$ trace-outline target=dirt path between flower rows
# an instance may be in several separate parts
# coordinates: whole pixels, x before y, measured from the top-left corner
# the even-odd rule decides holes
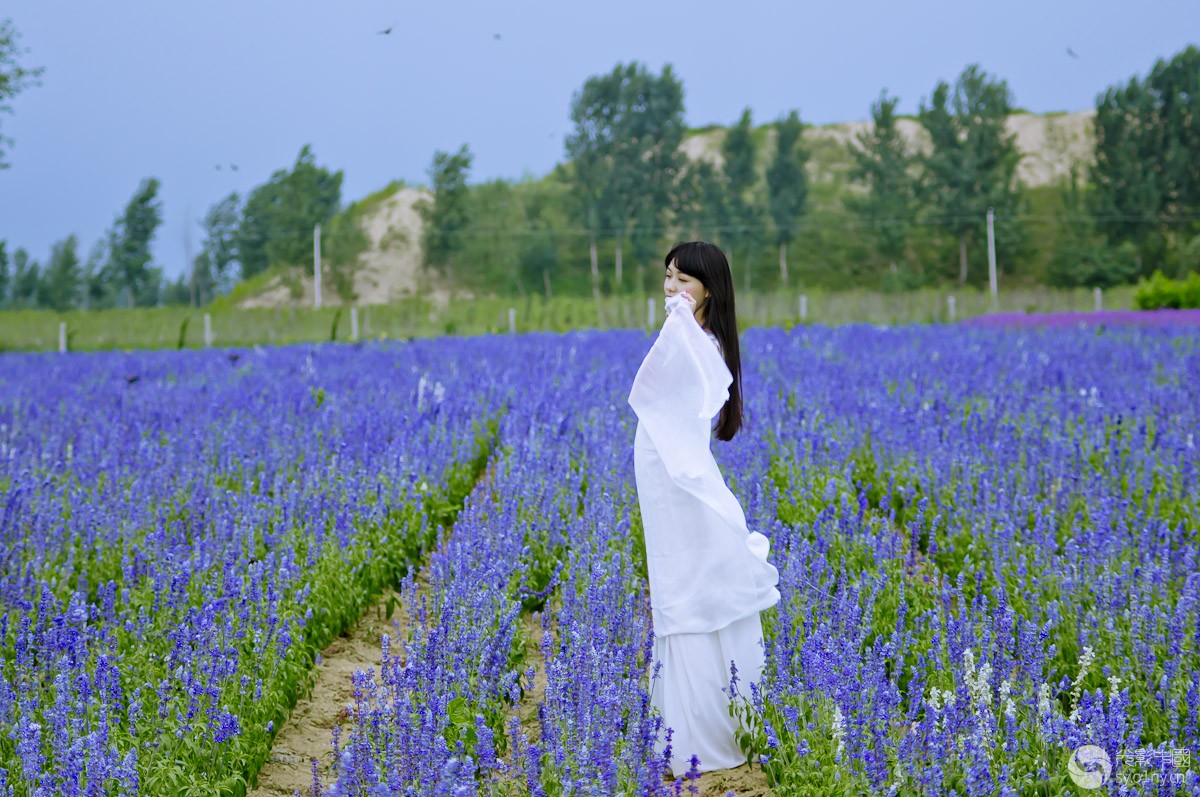
[[[355,670],[373,670],[377,678],[380,672],[382,634],[389,634],[393,642],[393,650],[400,650],[408,635],[410,620],[399,592],[387,589],[354,625],[326,647],[316,668],[316,678],[311,696],[299,701],[274,742],[270,757],[259,774],[257,787],[249,793],[250,797],[276,797],[280,795],[308,797],[312,783],[312,760],[317,759],[322,789],[332,784],[331,769],[333,762],[331,741],[333,726],[344,724],[349,717],[347,708],[354,703],[352,679]],[[428,585],[422,570],[416,577],[418,593],[424,592]],[[386,617],[388,602],[392,597],[399,603],[391,620]],[[347,725],[342,733],[350,732]]]
[[[309,797],[312,781],[312,760],[317,759],[322,789],[332,786],[332,728],[348,720],[347,705],[353,703],[352,675],[358,669],[379,671],[382,634],[388,633],[393,641],[393,651],[399,651],[411,628],[404,603],[396,591],[388,590],[368,609],[358,622],[323,651],[312,694],[299,702],[276,739],[269,760],[260,772],[257,788],[250,792],[250,797]],[[543,633],[541,615],[523,614],[521,619],[527,662],[535,668],[534,684],[525,694],[517,709],[523,730],[531,742],[539,739],[538,707],[543,702],[547,681],[541,646]],[[732,791],[736,797],[769,797],[772,793],[761,769],[744,765],[738,768],[705,773],[693,783],[701,797],[725,797]],[[388,601],[393,595],[399,604],[391,620],[385,618]],[[416,575],[418,593],[428,589],[423,570]],[[682,781],[683,793],[687,795],[687,781]],[[551,621],[549,633],[555,628]]]

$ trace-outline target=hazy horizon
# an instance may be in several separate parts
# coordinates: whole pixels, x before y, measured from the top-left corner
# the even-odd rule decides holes
[[[592,13],[553,4],[526,3],[503,8],[483,3],[426,4],[406,9],[376,0],[342,8],[275,0],[246,4],[217,0],[202,7],[136,1],[118,7],[10,0],[3,12],[21,33],[22,66],[45,66],[42,82],[13,99],[14,114],[0,117],[0,132],[14,140],[5,153],[12,168],[0,171],[0,238],[45,264],[52,243],[74,232],[83,258],[146,176],[161,179],[164,220],[154,243],[155,262],[172,279],[184,268],[184,222],[190,219],[192,252],[199,251],[200,229],[195,223],[212,204],[234,190],[244,193],[292,163],[303,144],[311,144],[319,164],[345,173],[343,201],[358,199],[396,179],[423,184],[433,152],[467,144],[476,157],[470,181],[543,175],[562,159],[572,93],[591,75],[607,72],[618,62],[640,61],[656,72],[669,62],[684,85],[688,126],[730,125],[747,105],[760,125],[796,108],[808,124],[864,120],[882,88],[900,99],[899,112],[913,113],[939,80],[951,81],[971,62],[1008,82],[1018,106],[1033,113],[1088,111],[1107,86],[1127,81],[1190,44],[1186,30],[1200,30],[1200,4],[1171,0],[1134,11],[1112,2],[1018,3],[1002,8],[934,1],[916,9],[877,3],[804,9],[754,2],[740,3],[735,16],[719,3],[637,4],[622,0]]]

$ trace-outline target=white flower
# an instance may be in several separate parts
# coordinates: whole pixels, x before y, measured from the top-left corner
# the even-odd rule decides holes
[[[969,647],[963,653],[965,673],[964,677],[972,703],[978,706],[990,706],[990,688],[991,664],[985,662],[981,668],[976,673],[974,655]]]
[[[1049,715],[1052,711],[1050,699],[1050,688],[1048,683],[1043,682],[1039,687],[1038,694],[1038,706],[1039,714],[1043,716]]]
[[[1071,695],[1073,708],[1069,718],[1072,723],[1077,719],[1079,710],[1079,700],[1082,688],[1082,684],[1094,659],[1094,650],[1089,646],[1085,646],[1080,659],[1080,671],[1073,683]]]
[[[840,757],[844,751],[844,742],[845,732],[844,719],[839,707],[835,705],[833,718],[832,729],[833,737],[837,742],[837,753]]]
[[[1001,682],[999,689],[999,697],[1001,702],[1004,707],[1004,712],[1007,717],[1011,719],[1015,719],[1015,704],[1011,696],[1011,683],[1006,679]]]

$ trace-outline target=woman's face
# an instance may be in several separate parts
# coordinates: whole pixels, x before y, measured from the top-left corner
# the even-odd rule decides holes
[[[697,310],[696,315],[700,317],[699,306],[708,295],[708,291],[700,280],[678,270],[674,260],[666,268],[664,283],[664,289],[666,296],[671,297],[685,290],[696,302]]]

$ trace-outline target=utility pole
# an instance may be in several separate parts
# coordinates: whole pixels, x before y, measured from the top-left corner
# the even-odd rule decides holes
[[[994,310],[998,305],[998,293],[996,263],[994,229],[994,209],[989,207],[987,211],[987,228],[988,248],[989,270],[989,282],[992,305]]]
[[[198,302],[196,280],[196,272],[195,263],[192,256],[190,221],[190,207],[185,207],[185,217],[183,235],[183,241],[185,253],[185,265],[184,270],[185,274],[190,268],[190,303],[192,307],[198,307]]]
[[[319,310],[321,306],[321,267],[320,244],[320,224],[316,223],[314,230],[314,307]]]

